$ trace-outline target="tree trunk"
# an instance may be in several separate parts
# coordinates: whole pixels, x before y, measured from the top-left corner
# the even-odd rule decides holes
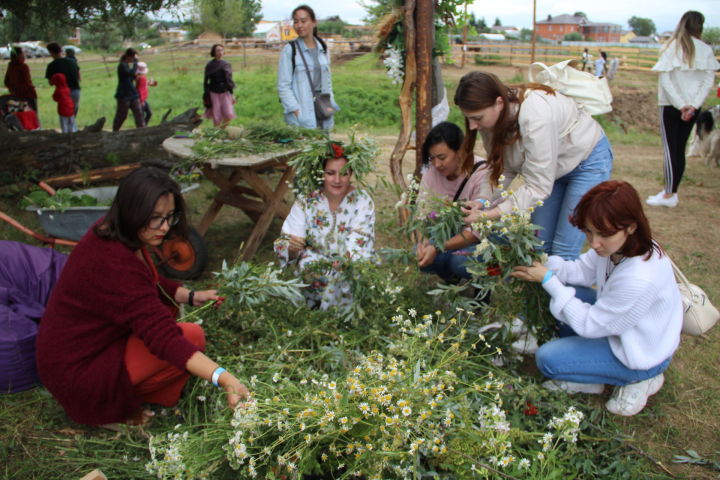
[[[423,162],[422,153],[422,146],[428,133],[431,129],[432,117],[433,81],[432,77],[433,69],[433,57],[432,53],[434,41],[433,0],[417,0],[415,24],[416,38],[416,48],[415,52],[416,60],[416,141],[416,165],[414,171],[414,176],[419,178]]]
[[[412,131],[412,108],[413,92],[416,76],[415,37],[414,17],[415,9],[415,0],[406,0],[404,8],[405,48],[406,49],[404,80],[399,99],[401,114],[401,130],[397,141],[390,158],[390,165],[391,175],[394,183],[405,190],[406,184],[402,172],[402,162],[409,145]]]
[[[94,124],[77,133],[65,134],[51,130],[27,131],[16,132],[8,131],[0,123],[0,150],[2,157],[0,176],[0,185],[7,185],[32,178],[37,179],[86,171],[92,169],[139,162],[143,164],[162,165],[171,165],[169,154],[163,150],[161,145],[164,140],[179,131],[189,132],[202,122],[194,107],[167,122],[163,121],[160,125],[137,129],[122,130],[118,132],[103,131],[104,118],[100,119]]]

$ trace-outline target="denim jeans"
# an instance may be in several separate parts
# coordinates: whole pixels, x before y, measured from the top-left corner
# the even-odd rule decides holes
[[[532,215],[532,222],[544,228],[539,233],[539,238],[544,241],[544,249],[550,255],[558,255],[565,259],[572,260],[578,258],[586,236],[577,228],[570,224],[569,219],[582,196],[594,186],[610,178],[613,161],[613,153],[607,137],[603,134],[588,157],[581,162],[574,170],[555,180],[551,194],[543,203],[542,207],[537,208]]]
[[[559,334],[561,338],[556,339],[542,345],[536,352],[536,363],[541,373],[547,378],[582,383],[610,384],[620,386],[645,380],[658,375],[668,368],[672,356],[655,367],[645,370],[633,370],[621,363],[612,352],[607,337],[599,338],[586,338],[578,336],[571,327],[563,323],[559,322],[560,329]],[[587,303],[594,304],[596,299],[595,290],[579,287],[576,291],[576,297]]]
[[[439,276],[447,283],[451,283],[461,279],[467,279],[471,278],[470,273],[466,270],[465,265],[471,254],[473,247],[466,249],[460,249],[452,251],[445,251],[438,253],[433,262],[429,265],[419,268],[424,273],[433,273]]]

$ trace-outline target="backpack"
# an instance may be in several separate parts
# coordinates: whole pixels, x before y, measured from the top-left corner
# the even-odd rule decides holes
[[[573,99],[581,109],[591,115],[597,115],[612,112],[612,95],[606,78],[598,78],[590,73],[577,70],[568,64],[573,60],[567,60],[548,67],[539,61],[530,65],[528,73],[529,81],[543,84],[552,88],[564,95]],[[532,69],[536,66],[543,69],[535,76]]]
[[[290,42],[291,47],[292,51],[291,57],[292,61],[292,73],[294,74],[296,67],[295,59],[296,51],[296,45],[297,39]],[[316,36],[314,37],[322,47],[322,53],[326,55],[327,53],[327,47],[324,41],[320,37]]]

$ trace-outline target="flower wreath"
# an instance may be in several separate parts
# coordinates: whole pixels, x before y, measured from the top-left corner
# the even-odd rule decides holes
[[[350,169],[359,184],[364,185],[364,177],[373,170],[375,158],[378,152],[377,144],[374,140],[365,138],[357,138],[354,131],[350,136],[350,141],[345,143],[329,139],[309,140],[305,142],[300,152],[289,161],[289,165],[295,170],[295,177],[293,189],[297,196],[307,196],[322,186],[324,177],[323,164],[323,159],[332,159],[345,158],[347,163],[342,170],[344,172]]]

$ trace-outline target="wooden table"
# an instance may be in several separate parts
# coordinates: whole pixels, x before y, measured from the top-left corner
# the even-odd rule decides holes
[[[250,235],[239,252],[241,260],[249,260],[254,255],[263,239],[274,217],[284,218],[289,214],[290,206],[283,200],[295,172],[286,163],[300,150],[285,150],[287,151],[248,155],[231,158],[213,159],[203,163],[200,167],[207,178],[215,184],[219,189],[212,202],[203,216],[197,230],[203,237],[224,205],[229,205],[240,209],[248,215],[255,223]],[[186,138],[174,138],[170,137],[163,142],[163,148],[171,154],[184,158],[193,156],[192,147],[194,140]],[[266,173],[276,169],[284,172],[274,187]],[[238,185],[242,180],[247,185]]]

